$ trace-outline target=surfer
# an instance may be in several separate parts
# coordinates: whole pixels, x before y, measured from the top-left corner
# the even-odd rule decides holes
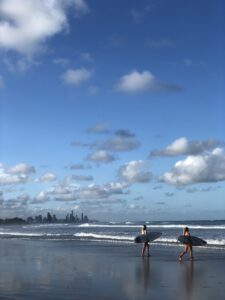
[[[188,244],[184,244],[184,251],[180,253],[179,257],[179,261],[182,261],[182,257],[188,252],[189,252],[191,262],[193,259],[193,253],[192,246],[189,242]],[[191,237],[190,232],[188,227],[185,227],[183,230],[183,235],[186,236],[190,237],[190,235]]]
[[[144,255],[147,248],[147,256],[150,256],[149,252],[150,246],[148,242],[149,241],[144,242],[143,244],[141,256],[144,257]],[[147,236],[147,226],[145,225],[143,225],[141,230],[141,234]]]

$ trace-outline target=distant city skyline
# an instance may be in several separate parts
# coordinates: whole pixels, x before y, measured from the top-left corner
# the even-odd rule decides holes
[[[83,211],[92,219],[107,221],[225,219],[225,202],[224,198],[225,184],[225,92],[224,88],[225,68],[225,2],[220,0],[215,3],[211,1],[145,0],[141,1],[125,0],[120,1],[60,0],[56,1],[34,0],[0,0],[0,214],[0,218],[17,216],[24,218],[49,212],[61,217],[71,210],[76,214]]]
[[[84,212],[80,213],[80,217],[77,213],[75,216],[73,211],[72,209],[71,213],[67,213],[64,217],[58,218],[55,214],[51,215],[50,211],[49,213],[48,211],[46,216],[42,216],[41,214],[36,216],[30,216],[27,218],[27,222],[30,223],[71,223],[85,223],[89,222],[88,216],[83,214],[83,213]]]

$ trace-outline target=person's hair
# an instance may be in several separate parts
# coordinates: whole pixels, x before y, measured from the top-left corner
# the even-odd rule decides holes
[[[144,231],[146,229],[146,225],[144,223],[143,227]]]
[[[185,227],[184,230],[184,232],[189,232],[189,228],[187,227]]]

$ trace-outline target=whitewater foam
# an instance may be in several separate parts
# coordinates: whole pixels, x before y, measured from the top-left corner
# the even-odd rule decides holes
[[[79,233],[74,234],[74,236],[84,238],[92,238],[110,240],[118,240],[123,241],[121,240],[129,241],[133,241],[135,237],[133,236],[134,237],[128,236],[117,236],[113,235],[97,234],[82,232],[81,232]]]

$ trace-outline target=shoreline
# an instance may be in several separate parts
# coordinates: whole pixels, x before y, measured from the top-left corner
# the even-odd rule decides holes
[[[30,241],[28,240],[35,241],[59,241],[63,242],[64,241],[68,241],[80,243],[88,243],[92,244],[92,243],[100,246],[104,244],[124,246],[130,245],[132,247],[134,244],[133,238],[132,240],[120,240],[96,239],[84,238],[86,237],[81,238],[73,237],[69,235],[66,238],[66,235],[60,237],[52,235],[43,236],[38,234],[31,234],[34,236],[23,234],[19,236],[13,235],[6,233],[4,235],[0,236],[0,241],[3,240],[23,240]],[[152,246],[162,248],[164,247],[169,249],[174,247],[177,248],[181,248],[184,246],[179,242],[163,242],[159,241],[155,241],[150,243]],[[214,245],[206,244],[208,245],[200,246],[194,246],[195,251],[196,250],[209,250],[210,252],[225,251],[225,246],[223,245]],[[136,246],[138,246],[138,243],[136,243]]]
[[[150,249],[151,257],[140,258],[141,244],[98,243],[94,242],[71,240],[41,240],[19,239],[0,239],[0,267],[2,271],[0,279],[0,299],[69,299],[77,299],[81,300],[94,299],[116,299],[141,300],[150,299],[189,300],[224,299],[225,287],[224,269],[225,265],[225,252],[221,250],[194,248],[194,261],[190,262],[187,254],[183,262],[178,262],[178,256],[183,247],[170,247],[152,244]]]

